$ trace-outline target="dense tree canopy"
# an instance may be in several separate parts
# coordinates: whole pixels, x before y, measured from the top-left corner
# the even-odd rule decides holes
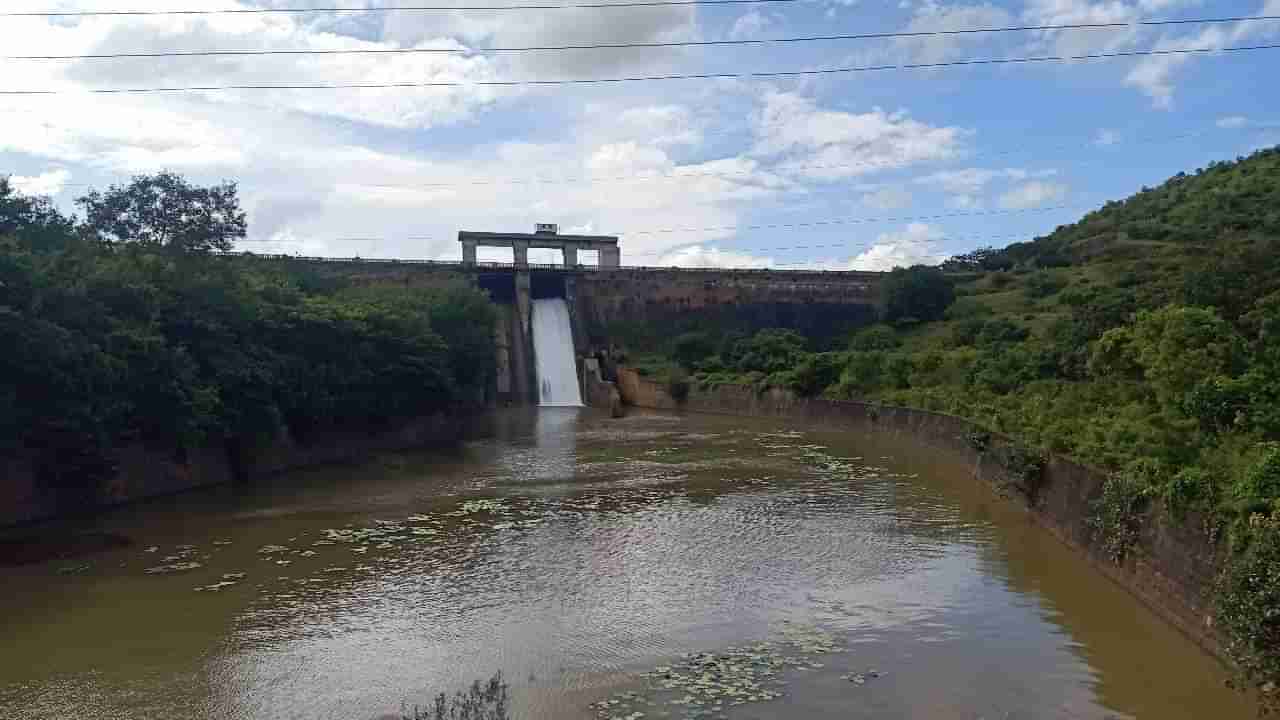
[[[135,177],[127,186],[110,186],[105,192],[92,191],[76,201],[85,211],[85,227],[102,242],[135,243],[148,248],[183,253],[230,251],[236,240],[243,239],[246,233],[246,216],[239,206],[235,183],[228,183],[207,187],[194,186],[177,174],[163,172],[155,175]]]
[[[937,268],[917,265],[909,268],[895,268],[882,282],[884,317],[888,322],[927,321],[939,319],[955,299],[952,281]]]
[[[88,217],[81,223],[60,214],[47,201],[22,197],[0,178],[0,344],[23,351],[0,353],[0,448],[32,455],[48,485],[90,492],[111,468],[115,451],[133,442],[176,451],[209,442],[251,442],[287,429],[301,439],[322,428],[374,426],[481,398],[494,371],[493,312],[487,297],[468,289],[440,292],[400,289],[345,288],[340,282],[316,282],[300,267],[208,253],[225,247],[245,226],[232,186],[196,188],[174,175],[137,178],[130,186],[87,196]]]

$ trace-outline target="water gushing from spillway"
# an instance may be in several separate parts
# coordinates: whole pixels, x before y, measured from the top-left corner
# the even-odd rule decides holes
[[[563,298],[534,299],[532,310],[533,337],[540,406],[583,406],[578,382],[571,325],[567,302]]]

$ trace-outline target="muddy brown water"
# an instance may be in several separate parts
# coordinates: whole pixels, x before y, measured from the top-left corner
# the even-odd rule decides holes
[[[589,411],[545,409],[496,414],[491,431],[452,452],[391,455],[369,464],[295,473],[247,488],[223,487],[135,505],[58,531],[112,533],[134,544],[85,557],[0,569],[0,717],[17,719],[288,718],[366,720],[502,670],[511,685],[515,716],[527,718],[890,718],[1011,720],[1015,718],[1248,718],[1252,707],[1223,685],[1224,669],[944,455],[898,440],[763,419],[639,414],[615,421]],[[701,665],[682,676],[690,653],[713,653],[721,665]],[[201,567],[161,575],[146,569],[192,562]],[[744,691],[743,667],[764,672]]]

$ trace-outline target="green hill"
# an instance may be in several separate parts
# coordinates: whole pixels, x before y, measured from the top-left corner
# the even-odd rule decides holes
[[[939,268],[896,269],[886,283],[883,324],[857,331],[843,348],[826,352],[790,330],[764,330],[749,338],[705,328],[677,337],[661,353],[676,377],[705,385],[729,382],[788,387],[796,392],[917,407],[965,416],[1047,451],[1066,454],[1114,473],[1095,509],[1094,526],[1116,561],[1124,560],[1147,509],[1155,505],[1228,541],[1232,550],[1221,579],[1217,617],[1233,643],[1231,649],[1252,685],[1273,688],[1280,679],[1280,147],[1227,163],[1216,163],[1101,208],[1047,236],[1001,249],[985,248],[953,258]]]

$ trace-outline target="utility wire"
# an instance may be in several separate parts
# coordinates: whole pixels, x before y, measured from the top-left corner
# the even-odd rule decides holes
[[[683,227],[633,231],[618,234],[622,238],[634,236],[678,233],[721,232],[752,230],[791,229],[811,228],[835,225],[843,225],[934,220],[963,217],[997,216],[1036,213],[1043,213],[1079,207],[1066,204],[1046,207],[1005,210],[989,210],[909,216],[854,217],[792,223],[772,223],[694,227]]]
[[[306,260],[349,261],[376,263],[437,264],[458,265],[460,261],[450,260],[345,257],[339,256],[312,257],[292,256],[286,254],[250,253],[266,258],[284,258]],[[1009,241],[1023,239],[1031,240],[1036,236],[1025,233],[954,235],[927,238],[908,242],[903,244],[929,246],[944,242],[973,241]],[[823,249],[847,249],[868,248],[877,243],[870,241],[851,241],[853,242],[767,247],[744,247],[730,246],[730,252],[758,252]],[[675,254],[697,245],[683,245],[663,250],[639,253],[626,251],[623,257],[636,258],[662,257]],[[397,238],[371,237],[356,238],[334,238],[333,241],[394,242]],[[241,241],[248,245],[264,245],[279,242],[271,239],[252,239]],[[776,263],[772,267],[796,266],[814,264],[813,260]],[[509,262],[481,260],[478,265],[493,264],[511,266]],[[731,268],[685,266],[689,270],[714,270]],[[433,240],[436,238],[410,237],[401,240]],[[537,268],[548,264],[530,261],[530,266]],[[724,248],[718,246],[708,249],[716,252]],[[228,255],[238,255],[242,253],[232,252]],[[669,266],[655,266],[665,268]]]
[[[505,178],[429,183],[369,183],[342,181],[335,185],[384,190],[419,190],[507,184],[557,184],[667,180],[687,178],[725,178],[756,173],[779,174],[778,168],[757,168],[750,170],[691,172],[644,173],[611,176],[597,175],[553,178],[535,177],[527,179]],[[1280,129],[1280,124],[1261,124],[1243,128],[1214,128],[1171,135],[1149,136],[1117,141],[1107,146],[1167,142],[1196,138],[1231,130],[1253,133],[1271,132]],[[803,164],[784,167],[782,171],[789,172],[812,169],[846,169],[863,166],[884,166],[897,167],[898,159],[855,161],[838,164]],[[993,158],[1007,156],[1028,150],[1028,147],[985,152],[979,152],[963,157],[966,161],[976,158]],[[1079,149],[1082,140],[1087,143],[1094,142],[1089,137],[1039,148],[1037,152],[1064,149]],[[806,190],[806,194],[824,193],[837,189],[846,181],[861,180],[856,175],[836,181],[826,181],[823,188]],[[93,188],[99,183],[63,183],[63,188]],[[1106,159],[1095,159],[1086,161],[1072,160],[1067,161],[1073,166],[1103,163]],[[258,186],[253,182],[236,184],[241,188],[251,189]],[[127,182],[129,178],[122,178],[120,182]]]
[[[387,183],[339,183],[357,187],[412,190],[443,189],[464,186],[563,184],[607,182],[638,182],[658,180],[684,179],[727,178],[757,174],[786,175],[808,170],[845,170],[862,167],[874,168],[879,167],[896,168],[909,159],[894,157],[885,159],[856,160],[845,163],[805,163],[764,168],[714,171],[687,172],[673,171],[669,172],[549,177],[465,179],[449,182],[436,182],[409,184]],[[1142,144],[1183,140],[1223,132],[1223,127],[1161,136],[1148,136],[1117,142],[1113,144]],[[978,157],[1001,157],[1023,152],[1026,148],[975,153],[962,159],[967,160]],[[1069,142],[1037,148],[1037,152],[1080,148],[1080,141]],[[1238,129],[1246,132],[1259,133],[1280,129],[1280,124],[1254,126]],[[778,126],[795,125],[791,123],[779,123]]]
[[[1046,213],[1059,210],[1080,209],[1082,205],[1061,204],[1053,206],[1000,210],[963,211],[922,215],[885,216],[877,217],[847,217],[824,220],[789,223],[771,223],[691,227],[676,227],[609,233],[620,238],[626,238],[634,236],[682,233],[715,232],[810,228],[834,225],[843,225],[936,220],[963,217],[978,217],[1001,216],[1036,213]],[[405,239],[415,241],[431,241],[436,239],[432,236],[409,235]],[[363,240],[379,240],[383,238],[363,238]]]
[[[358,7],[268,8],[209,9],[201,10],[163,10],[65,11],[52,10],[0,12],[0,17],[100,17],[236,15],[272,14],[365,13],[497,11],[634,8],[643,7],[742,5],[799,3],[806,0],[630,0],[625,2],[609,3],[605,2],[589,3],[491,5],[414,5]]]
[[[976,59],[926,63],[907,63],[845,67],[809,70],[684,74],[596,78],[540,80],[443,81],[381,83],[287,84],[232,84],[224,85],[138,88],[103,88],[52,90],[2,90],[0,96],[44,96],[82,94],[135,94],[253,90],[318,90],[363,89],[451,88],[485,86],[509,87],[520,86],[557,86],[614,84],[634,82],[681,80],[742,80],[786,78],[899,70],[932,69],[959,67],[1080,61],[1153,56],[1176,56],[1233,53],[1280,49],[1280,43],[1207,49],[1194,48],[1159,50],[1124,51],[1103,53]]]
[[[1053,24],[923,31],[884,32],[807,36],[780,38],[585,44],[475,48],[383,48],[218,50],[126,52],[116,53],[57,55],[18,55],[0,56],[4,60],[42,61],[185,57],[390,55],[417,54],[463,54],[516,53],[527,52],[719,46],[786,44],[876,39],[895,39],[1037,31],[1110,29],[1177,25],[1241,23],[1280,20],[1280,15],[1252,16],[1100,23]]]

